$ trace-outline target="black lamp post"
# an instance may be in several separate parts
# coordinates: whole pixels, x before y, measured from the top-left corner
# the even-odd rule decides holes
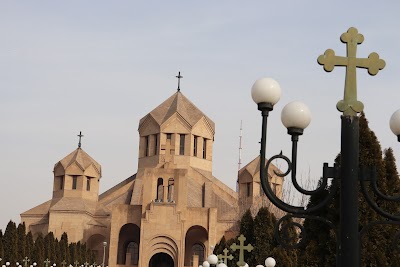
[[[310,122],[311,117],[307,106],[299,102],[293,102],[284,107],[281,118],[283,123],[287,128],[292,141],[292,160],[281,154],[271,157],[265,166],[265,153],[267,130],[267,121],[269,113],[280,98],[280,88],[277,82],[269,78],[264,78],[256,81],[252,88],[252,96],[262,114],[262,131],[260,157],[260,178],[263,189],[266,195],[273,204],[289,214],[279,220],[275,228],[275,235],[284,247],[297,247],[305,243],[303,239],[297,244],[287,244],[279,237],[280,223],[288,217],[315,219],[327,224],[335,230],[337,228],[328,219],[316,216],[315,212],[328,205],[338,189],[340,183],[340,223],[338,227],[336,265],[342,267],[356,267],[361,265],[360,241],[363,229],[359,233],[358,224],[358,210],[359,184],[361,187],[361,191],[367,202],[373,209],[388,220],[376,222],[371,222],[366,228],[376,224],[396,224],[400,226],[400,214],[390,214],[379,207],[370,195],[367,186],[371,185],[371,191],[380,198],[391,201],[400,201],[400,196],[387,196],[378,191],[376,184],[376,178],[373,172],[359,171],[359,119],[358,115],[363,109],[363,104],[357,100],[356,77],[356,67],[367,68],[370,75],[374,75],[385,66],[385,62],[376,53],[372,53],[365,59],[356,58],[356,51],[357,45],[363,43],[364,37],[354,28],[350,28],[346,33],[342,34],[341,41],[347,44],[347,57],[336,57],[333,50],[328,49],[318,60],[319,64],[324,65],[325,71],[332,71],[335,66],[346,66],[346,77],[344,99],[338,102],[337,109],[344,113],[341,117],[341,161],[340,170],[337,166],[329,167],[326,162],[323,167],[322,182],[318,188],[311,191],[303,189],[297,182],[296,178],[297,144],[299,137]],[[282,178],[291,172],[291,180],[295,188],[301,193],[309,196],[322,192],[331,178],[332,187],[328,195],[323,201],[312,207],[293,206],[284,202],[275,195],[268,181],[268,168],[272,161],[278,158],[285,160],[288,165],[288,170],[284,174],[274,173]],[[390,126],[400,142],[400,109],[392,115]],[[304,231],[302,224],[292,223]]]

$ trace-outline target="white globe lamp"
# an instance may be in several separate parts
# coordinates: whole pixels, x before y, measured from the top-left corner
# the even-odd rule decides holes
[[[400,143],[400,109],[393,113],[390,119],[390,127],[392,131],[398,138],[398,139]]]
[[[268,267],[274,267],[276,264],[276,262],[274,258],[270,257],[268,257],[265,261],[265,266]]]
[[[308,107],[303,103],[298,101],[294,101],[287,104],[283,109],[281,114],[281,118],[282,122],[287,129],[289,134],[294,135],[301,135],[306,127],[310,124],[311,120],[311,113]]]
[[[202,265],[204,267],[210,267],[210,263],[208,261],[204,261]]]
[[[280,100],[281,94],[281,90],[280,86],[277,81],[271,78],[261,78],[256,81],[253,85],[251,90],[251,94],[254,102],[258,105],[258,109],[262,111],[263,110],[269,111],[273,110],[273,106]]]

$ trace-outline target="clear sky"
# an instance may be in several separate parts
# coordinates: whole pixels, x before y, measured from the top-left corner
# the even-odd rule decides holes
[[[340,42],[340,35],[353,25],[365,36],[365,41],[358,49],[358,57],[366,57],[372,52],[377,52],[386,62],[386,67],[375,77],[369,76],[366,70],[358,70],[358,98],[364,103],[367,117],[383,148],[392,147],[399,158],[400,147],[387,125],[391,114],[400,107],[400,50],[400,4],[393,0],[391,5],[379,1],[155,1],[0,1],[0,8],[0,229],[4,229],[9,220],[20,221],[19,214],[51,198],[53,179],[52,172],[54,164],[77,147],[79,130],[83,132],[82,148],[102,165],[101,193],[136,172],[138,151],[138,121],[160,103],[176,92],[177,82],[175,77],[180,70],[184,77],[181,82],[182,93],[216,123],[213,163],[214,175],[234,189],[236,180],[240,121],[243,120],[243,163],[247,163],[258,155],[261,126],[260,115],[250,96],[250,89],[254,81],[261,77],[272,77],[281,84],[282,98],[270,116],[268,137],[267,158],[281,151],[290,156],[290,139],[280,121],[280,113],[285,104],[296,99],[305,102],[313,113],[313,120],[300,140],[298,174],[304,178],[318,179],[322,173],[322,162],[332,163],[340,148],[340,114],[334,106],[343,96],[345,68],[335,68],[332,73],[326,73],[316,60],[328,48],[334,49],[337,55],[345,55],[345,45]]]

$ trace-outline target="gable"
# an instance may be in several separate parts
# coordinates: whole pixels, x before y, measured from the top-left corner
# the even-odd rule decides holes
[[[73,163],[66,168],[65,173],[65,174],[70,175],[82,175],[84,174],[83,169],[85,169],[76,162]]]
[[[181,116],[177,113],[175,113],[165,122],[160,126],[161,132],[170,133],[179,133],[188,134],[191,132],[191,128],[192,128],[188,122]]]
[[[145,136],[153,134],[156,134],[160,132],[160,126],[151,114],[148,114],[141,124],[139,125],[139,129],[138,129],[140,136]]]
[[[212,140],[215,134],[209,123],[207,119],[203,116],[192,128],[192,134],[197,136],[201,136]]]

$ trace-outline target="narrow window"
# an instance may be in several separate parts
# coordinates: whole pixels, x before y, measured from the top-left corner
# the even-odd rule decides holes
[[[145,156],[147,157],[149,154],[149,136],[145,136]]]
[[[171,140],[172,134],[171,133],[167,133],[167,140]]]
[[[204,138],[203,143],[203,159],[206,159],[206,152],[207,144],[207,140],[208,139]]]
[[[246,183],[246,185],[247,197],[250,197],[251,195],[251,183]]]
[[[60,188],[58,189],[63,190],[64,188],[64,176],[60,176],[60,180],[59,178],[60,182]]]
[[[202,189],[202,207],[205,207],[205,184],[203,184]]]
[[[90,179],[91,178],[87,177],[86,190],[89,191],[90,191]]]
[[[163,186],[163,180],[162,178],[158,178],[157,183],[157,187],[156,202],[162,202],[163,200],[164,189]]]
[[[75,190],[77,189],[77,176],[72,176],[72,189]]]
[[[157,155],[158,153],[158,134],[155,134],[154,137],[154,155]]]
[[[174,180],[173,178],[169,178],[168,183],[168,202],[173,202],[174,200]]]
[[[193,156],[197,157],[195,156],[197,156],[197,139],[198,137],[194,135],[193,151]]]
[[[180,148],[179,152],[180,151],[179,155],[184,155],[185,149],[184,150],[185,146],[185,136],[184,134],[180,134]]]

